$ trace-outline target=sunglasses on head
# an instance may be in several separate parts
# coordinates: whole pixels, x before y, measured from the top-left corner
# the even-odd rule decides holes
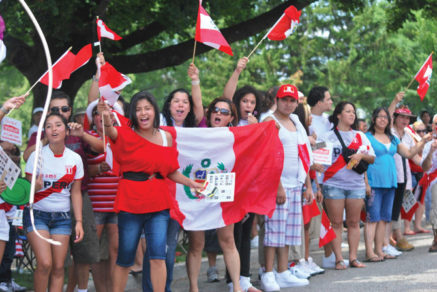
[[[230,110],[223,108],[216,107],[213,109],[213,113],[219,113],[219,112],[223,115],[227,116],[230,115]]]
[[[69,111],[70,109],[70,107],[68,106],[63,106],[61,107],[52,107],[50,110],[51,112],[58,113],[61,111],[65,113]]]

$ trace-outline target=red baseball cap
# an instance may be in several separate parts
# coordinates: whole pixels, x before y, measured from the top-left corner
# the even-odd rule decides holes
[[[285,84],[280,87],[276,95],[277,98],[291,97],[297,100],[299,99],[298,90],[295,85]]]

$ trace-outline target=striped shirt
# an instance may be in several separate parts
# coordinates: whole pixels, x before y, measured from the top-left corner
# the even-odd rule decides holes
[[[91,201],[94,212],[114,212],[114,202],[116,195],[120,178],[119,176],[114,174],[112,171],[107,171],[109,172],[101,173],[94,177],[90,177],[88,184],[88,194]],[[106,153],[87,153],[87,161],[89,166],[94,165],[98,165],[103,162],[105,162],[106,157]],[[95,137],[101,138],[97,132],[92,130],[87,132]]]

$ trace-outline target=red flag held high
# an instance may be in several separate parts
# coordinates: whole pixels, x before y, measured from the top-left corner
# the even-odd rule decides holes
[[[109,62],[105,62],[105,63],[100,69],[99,87],[100,95],[112,105],[116,102],[120,94],[120,91],[126,86],[131,83],[131,79],[125,75],[117,71]]]
[[[85,46],[75,55],[69,50],[64,53],[52,66],[53,78],[53,88],[58,89],[62,86],[62,81],[69,78],[72,73],[84,65],[88,62],[92,55],[92,50],[91,43]],[[48,86],[48,71],[38,80],[42,83]]]
[[[419,85],[417,89],[417,92],[421,99],[422,102],[427,92],[430,85],[430,82],[432,74],[432,55],[431,53],[414,78],[418,81]]]
[[[292,34],[299,21],[300,16],[302,11],[298,11],[297,8],[291,5],[284,11],[284,13],[268,32],[267,35],[270,40],[280,41],[285,39]]]
[[[97,31],[98,39],[100,42],[102,37],[117,41],[123,39],[120,36],[106,26],[106,25],[101,19],[97,19],[96,21],[97,27]]]
[[[319,247],[321,247],[332,241],[332,240],[336,238],[336,236],[335,232],[332,228],[331,223],[327,215],[323,209],[322,214],[321,225],[320,230]]]
[[[217,27],[209,15],[206,11],[202,6],[199,0],[199,7],[197,20],[195,40],[204,44],[212,47],[232,56],[233,56],[232,50],[230,46]]]

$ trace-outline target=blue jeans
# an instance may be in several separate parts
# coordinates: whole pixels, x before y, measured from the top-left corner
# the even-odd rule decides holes
[[[372,188],[371,197],[366,197],[365,204],[366,202],[367,220],[369,222],[376,222],[380,221],[391,222],[393,203],[395,191],[395,188]]]
[[[14,259],[16,249],[15,242],[17,236],[16,227],[11,225],[13,224],[10,221],[9,226],[10,224],[9,240],[6,244],[6,245],[2,261],[0,267],[0,282],[10,282],[11,280],[11,266]]]
[[[37,230],[47,230],[50,234],[67,235],[71,235],[72,227],[71,229],[72,222],[70,212],[47,212],[33,209],[34,217],[34,224]],[[29,207],[25,207],[23,213],[23,225],[27,233],[34,231],[31,223]]]
[[[333,186],[323,184],[322,188],[322,192],[325,199],[364,199],[365,197],[365,188],[363,189],[356,189],[352,190],[340,188]]]
[[[169,218],[169,210],[161,210],[163,211],[141,214],[134,214],[122,211],[118,215],[119,243],[117,262],[118,265],[124,267],[129,267],[133,265],[141,232],[144,229],[147,244],[147,248],[146,252],[150,259],[160,259],[165,260],[166,254],[167,229]],[[148,260],[144,255],[144,261]],[[144,269],[143,271],[143,278],[144,276]]]
[[[177,245],[177,241],[180,229],[180,225],[176,220],[170,219],[168,224],[167,235],[167,245],[166,262],[167,276],[165,292],[171,292],[171,285],[173,278],[173,269],[175,261],[175,254]],[[142,281],[143,291],[153,291],[152,284],[150,278],[150,264],[148,254],[146,250],[145,257],[143,263],[143,276]],[[149,245],[146,245],[147,250]]]

